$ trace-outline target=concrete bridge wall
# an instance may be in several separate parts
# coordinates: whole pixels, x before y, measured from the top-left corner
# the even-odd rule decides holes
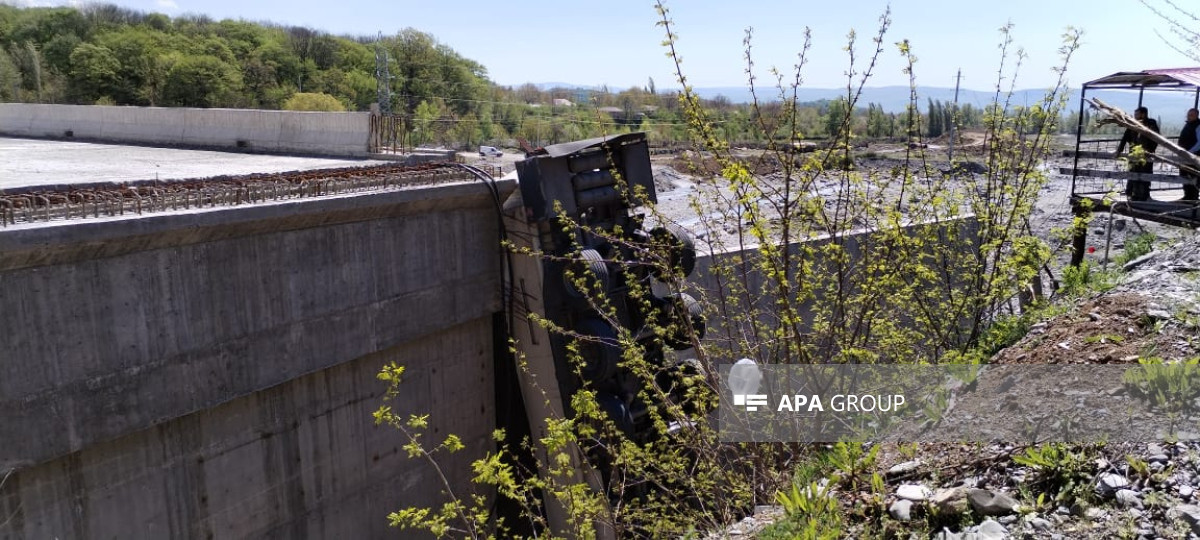
[[[431,437],[455,432],[468,448],[445,467],[453,486],[469,485],[469,462],[493,448],[494,400],[492,314],[500,309],[497,214],[486,188],[477,182],[401,191],[149,216],[14,226],[0,232],[0,442],[0,538],[227,538],[378,537],[388,535],[386,513],[401,507],[438,500],[442,485],[427,465],[404,457],[402,436],[394,429],[374,426],[371,414],[379,405],[384,386],[374,375],[391,360],[408,365],[410,392],[394,405],[398,413],[431,413]]]
[[[312,112],[257,110],[36,104],[16,103],[0,103],[0,134],[16,136],[61,138],[66,137],[88,140],[140,143],[167,146],[212,147],[239,148],[250,151],[348,156],[368,156],[369,112]]]

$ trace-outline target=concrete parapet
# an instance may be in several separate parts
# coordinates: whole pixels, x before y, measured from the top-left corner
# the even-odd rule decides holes
[[[256,110],[67,105],[0,103],[0,134],[15,136],[67,138],[174,146],[233,148],[251,151],[363,157],[368,154],[369,112],[312,112]]]

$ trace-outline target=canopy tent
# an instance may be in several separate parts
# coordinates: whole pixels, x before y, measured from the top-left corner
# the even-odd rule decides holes
[[[1083,84],[1084,93],[1090,89],[1135,89],[1172,90],[1195,91],[1200,90],[1200,67],[1184,68],[1154,69],[1135,72],[1119,72]]]
[[[1073,158],[1071,167],[1060,167],[1060,173],[1071,175],[1071,203],[1073,211],[1078,214],[1104,210],[1114,213],[1171,225],[1195,228],[1200,226],[1200,207],[1190,201],[1126,199],[1120,195],[1121,182],[1138,181],[1153,193],[1173,192],[1194,181],[1180,174],[1178,168],[1169,163],[1160,163],[1157,156],[1151,172],[1131,172],[1124,159],[1112,151],[1120,139],[1106,138],[1085,138],[1084,131],[1088,116],[1086,110],[1089,93],[1108,91],[1138,91],[1137,105],[1142,107],[1145,91],[1192,93],[1192,107],[1200,108],[1200,67],[1187,67],[1124,72],[1119,72],[1084,83],[1081,90],[1075,149],[1063,153]],[[1072,265],[1082,262],[1086,238],[1086,228],[1075,233]]]

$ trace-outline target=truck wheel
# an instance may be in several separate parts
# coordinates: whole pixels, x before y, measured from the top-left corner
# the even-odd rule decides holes
[[[589,317],[582,320],[577,324],[576,331],[581,335],[591,339],[579,339],[579,352],[583,362],[580,370],[582,378],[594,384],[599,384],[611,378],[617,373],[621,356],[621,352],[617,344],[617,333],[607,321],[594,317]]]
[[[650,231],[650,237],[654,248],[664,250],[668,263],[672,269],[681,272],[684,277],[690,276],[695,267],[696,255],[693,238],[685,229],[676,225],[670,224],[657,227]],[[652,271],[656,278],[663,279],[662,268],[654,267]]]
[[[702,339],[706,331],[706,323],[703,313],[703,307],[696,299],[685,293],[679,293],[661,299],[662,303],[659,307],[662,315],[657,323],[669,329],[663,338],[665,344],[675,350],[683,350],[693,347],[690,330],[695,332],[697,339]]]
[[[591,249],[581,250],[579,259],[568,262],[565,267],[573,276],[564,271],[563,278],[565,289],[572,298],[583,298],[588,294],[607,293],[610,287],[610,279],[608,267],[598,251]]]

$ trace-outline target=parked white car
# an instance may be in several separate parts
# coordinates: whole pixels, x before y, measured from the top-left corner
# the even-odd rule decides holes
[[[500,157],[504,154],[500,150],[495,147],[489,146],[479,146],[479,155],[482,157]]]

